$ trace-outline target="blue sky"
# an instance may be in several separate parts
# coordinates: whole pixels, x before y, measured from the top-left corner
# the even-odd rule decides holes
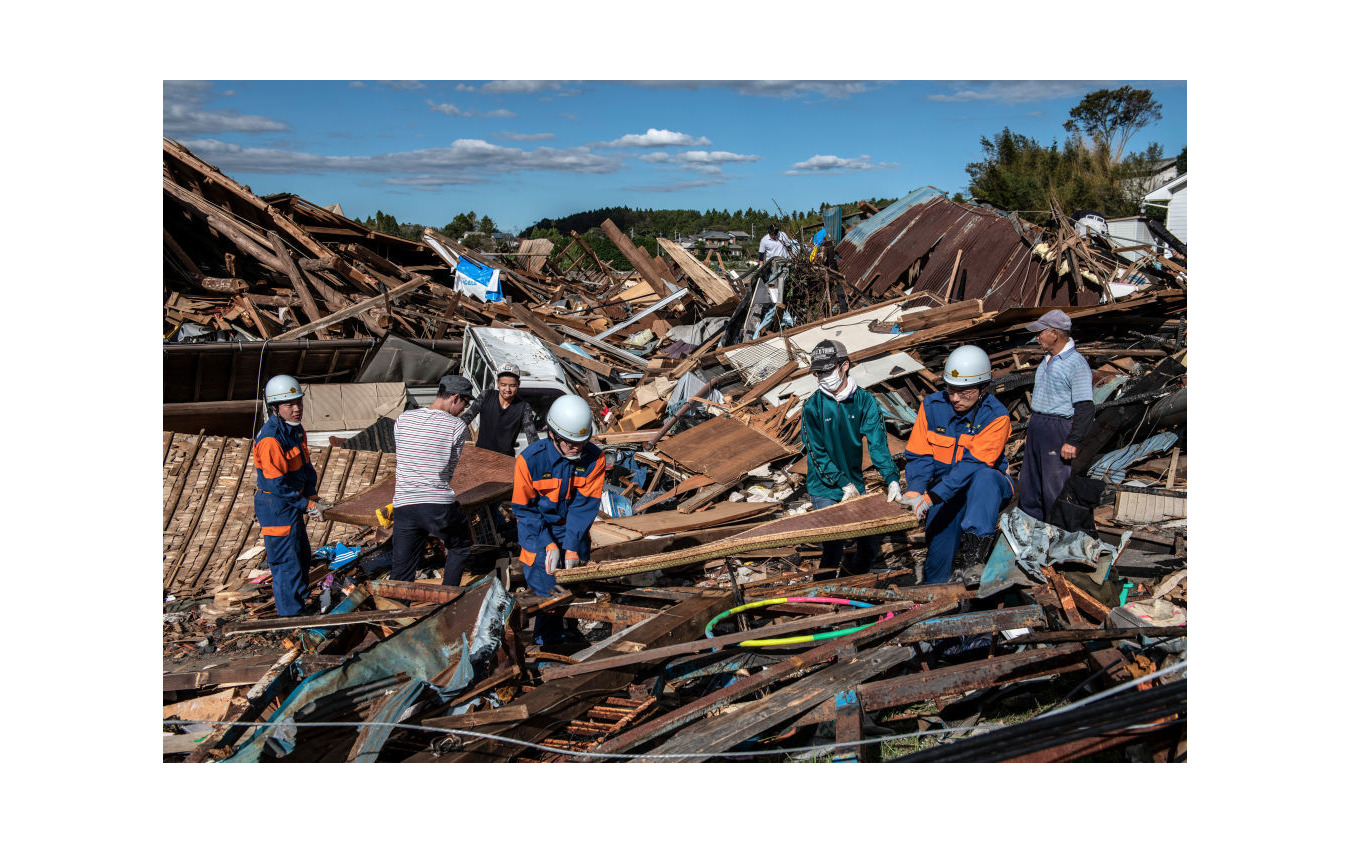
[[[348,217],[363,218],[379,209],[404,221],[440,226],[464,210],[490,215],[500,227],[513,232],[540,219],[607,206],[710,209],[803,209],[872,197],[894,197],[928,184],[953,193],[967,191],[966,164],[981,158],[979,140],[1006,127],[1044,143],[1064,139],[1067,113],[1089,90],[1126,84],[1149,88],[1162,107],[1162,121],[1139,132],[1129,150],[1161,142],[1167,155],[1177,154],[1187,143],[1187,83],[1128,79],[1089,81],[862,81],[782,82],[746,81],[165,81],[163,132],[258,193],[292,192],[321,205],[340,203]]]

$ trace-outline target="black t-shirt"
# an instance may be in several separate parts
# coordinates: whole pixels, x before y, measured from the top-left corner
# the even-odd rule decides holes
[[[527,401],[518,399],[504,409],[501,407],[499,393],[496,389],[484,392],[478,415],[478,435],[476,443],[477,447],[489,449],[508,456],[514,456],[516,440],[522,426],[524,414],[531,412]]]

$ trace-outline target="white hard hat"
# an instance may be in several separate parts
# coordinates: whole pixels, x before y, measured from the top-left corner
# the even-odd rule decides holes
[[[271,404],[292,401],[303,398],[304,394],[297,379],[288,375],[278,375],[273,377],[267,382],[264,393],[265,404]]]
[[[579,395],[564,395],[555,400],[550,407],[547,416],[547,424],[559,437],[574,443],[583,443],[589,440],[593,431],[593,422],[589,406]]]
[[[983,349],[973,345],[966,345],[957,348],[948,356],[944,365],[943,379],[947,384],[955,386],[972,386],[985,384],[991,381],[991,365],[989,357]]]

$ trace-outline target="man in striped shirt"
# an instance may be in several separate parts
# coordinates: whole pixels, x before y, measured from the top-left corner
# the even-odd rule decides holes
[[[1037,368],[1031,403],[1032,415],[1028,425],[1022,466],[1018,481],[1019,508],[1033,518],[1043,521],[1070,476],[1077,449],[1090,432],[1094,415],[1091,370],[1086,360],[1077,350],[1070,336],[1071,320],[1062,310],[1054,309],[1026,327],[1030,331],[1037,332],[1036,341],[1047,352]]]
[[[397,459],[393,517],[393,562],[392,580],[410,581],[414,579],[428,534],[443,541],[447,553],[442,583],[458,586],[471,548],[469,524],[459,507],[451,481],[465,442],[467,425],[458,417],[474,398],[472,384],[463,375],[446,375],[441,379],[436,398],[430,406],[405,412],[395,421],[394,430]]]

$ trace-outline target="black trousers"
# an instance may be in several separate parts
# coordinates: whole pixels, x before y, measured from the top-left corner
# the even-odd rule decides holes
[[[445,544],[447,555],[442,583],[458,586],[470,553],[471,539],[469,524],[457,502],[446,504],[414,504],[393,508],[393,567],[391,580],[413,581],[428,535],[435,536]]]

